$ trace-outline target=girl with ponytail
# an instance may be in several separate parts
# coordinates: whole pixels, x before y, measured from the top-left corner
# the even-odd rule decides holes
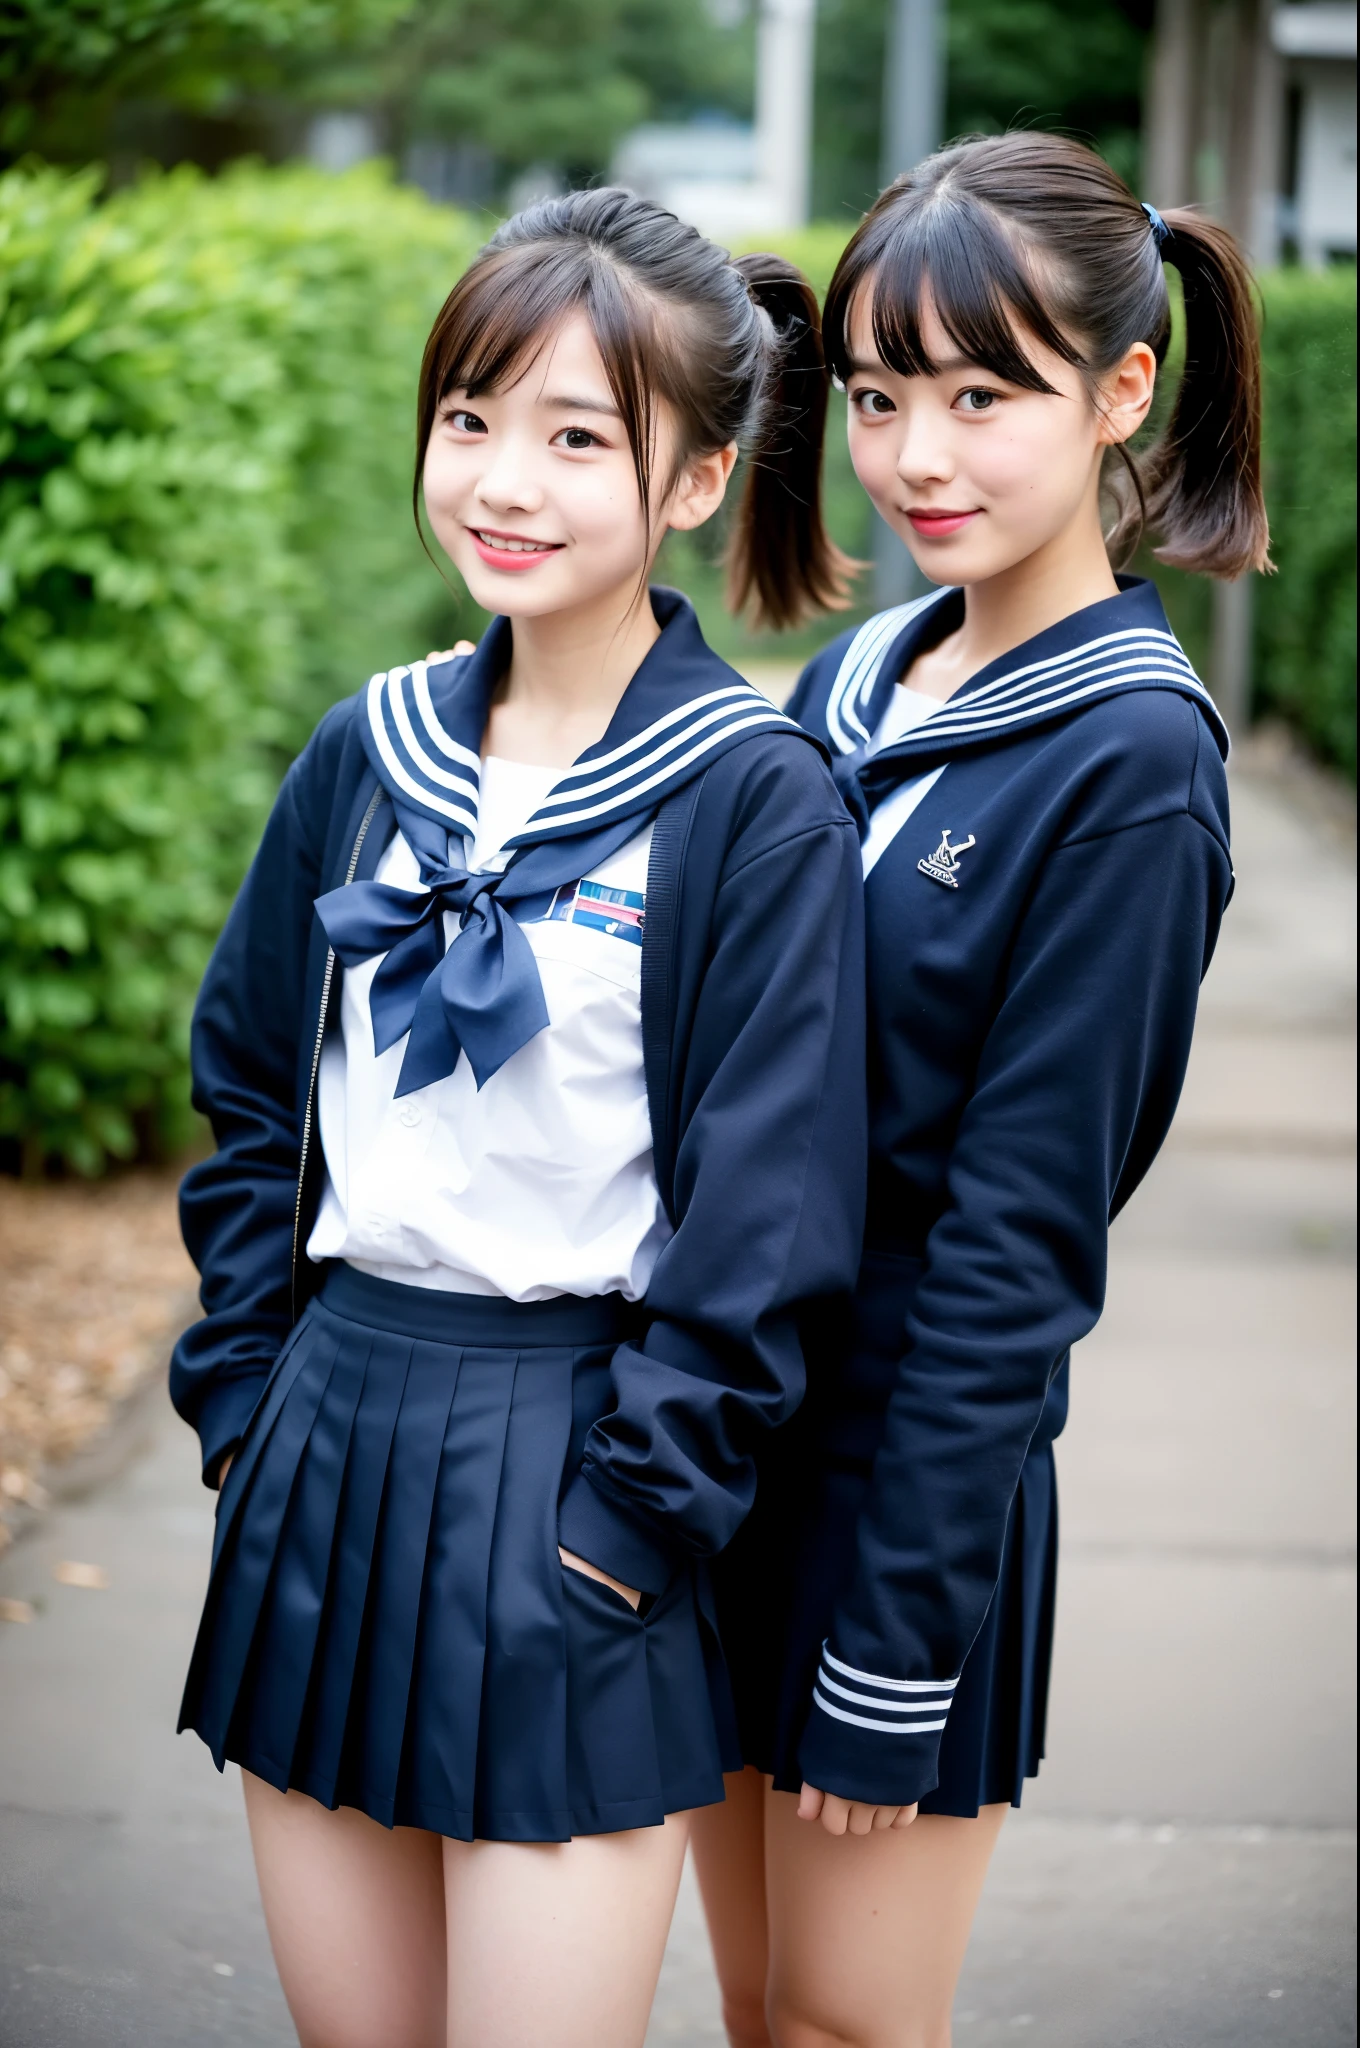
[[[416,508],[494,622],[475,650],[392,668],[327,716],[291,772],[206,977],[193,1028],[196,1093],[219,1149],[186,1178],[181,1212],[206,1311],[176,1348],[172,1392],[202,1440],[204,1480],[221,1489],[213,1567],[181,1720],[240,1768],[270,1934],[301,2042],[323,2048],[641,2044],[693,1810],[719,1798],[739,1755],[707,1570],[751,1506],[757,1444],[798,1405],[812,1310],[854,1283],[865,1166],[862,917],[857,840],[817,743],[714,656],[683,597],[647,584],[661,536],[712,516],[741,449],[749,459],[731,554],[732,594],[778,625],[840,600],[846,569],[820,523],[817,480],[827,393],[815,299],[799,273],[770,256],[734,264],[692,229],[628,193],[605,190],[546,201],[505,224],[452,291],[431,332],[420,379]]]
[[[696,1850],[734,2044],[943,2048],[968,1930],[1000,1823],[1042,1758],[1058,1537],[1052,1445],[1066,1417],[1069,1352],[1101,1314],[1108,1225],[1140,1183],[1168,1130],[1185,1070],[1200,985],[1231,890],[1224,726],[1146,582],[1118,573],[1144,530],[1162,561],[1224,578],[1269,568],[1258,464],[1259,370],[1249,277],[1230,236],[1189,209],[1157,214],[1086,147],[1051,135],[1015,134],[954,144],[893,183],[850,239],[823,312],[827,362],[848,393],[850,450],[861,483],[937,589],[844,635],[807,667],[789,710],[828,746],[863,843],[869,995],[870,1166],[866,1242],[852,1311],[837,1345],[810,1358],[809,1399],[763,1458],[758,1505],[717,1569],[747,1769],[696,1828]],[[1163,433],[1142,456],[1127,445],[1146,421],[1172,333],[1166,265],[1183,284],[1185,358]]]

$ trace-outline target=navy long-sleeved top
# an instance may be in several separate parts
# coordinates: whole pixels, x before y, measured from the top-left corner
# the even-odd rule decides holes
[[[923,1262],[874,1456],[872,1480],[800,1742],[799,1765],[808,1782],[850,1798],[907,1804],[933,1789],[951,1690],[996,1587],[1007,1519],[1027,1451],[1062,1427],[1067,1351],[1097,1322],[1104,1300],[1108,1223],[1137,1187],[1168,1131],[1186,1069],[1199,988],[1231,889],[1224,731],[1146,583],[1132,583],[995,662],[899,744],[875,756],[864,747],[913,654],[961,623],[961,594],[940,593],[840,638],[806,668],[789,709],[842,756],[837,772],[861,820],[905,814],[866,877],[870,1119],[868,1246]]]
[[[721,1550],[751,1504],[758,1439],[792,1412],[804,1391],[804,1319],[852,1287],[861,1244],[865,1152],[863,927],[856,837],[818,748],[793,726],[749,732],[665,800],[654,818],[642,960],[642,1034],[657,1181],[675,1232],[659,1257],[643,1306],[646,1330],[614,1354],[612,1406],[588,1435],[584,1464],[560,1504],[560,1540],[625,1583],[656,1593],[680,1560]],[[314,1105],[317,1060],[342,973],[312,908],[318,895],[371,875],[394,828],[389,803],[364,751],[362,694],[330,711],[286,778],[256,857],[214,953],[196,1006],[192,1047],[195,1105],[211,1120],[218,1149],[185,1176],[181,1226],[202,1278],[203,1317],[181,1337],[170,1366],[172,1398],[200,1434],[207,1482],[240,1439],[315,1276],[302,1257],[320,1187]],[[684,660],[686,693],[728,689],[739,681],[704,645],[687,605],[660,592],[667,642],[651,661]]]

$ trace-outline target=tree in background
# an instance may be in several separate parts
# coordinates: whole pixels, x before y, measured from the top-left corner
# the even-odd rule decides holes
[[[205,113],[228,113],[253,92],[277,87],[300,58],[380,39],[410,7],[410,0],[5,0],[0,7],[0,160],[31,150],[62,160],[86,160],[108,153],[118,109],[130,102],[161,103]]]
[[[1145,49],[1153,11],[1151,0],[947,0],[947,135],[1000,131],[1016,125],[1058,126],[1092,142],[1124,175],[1136,179]],[[824,219],[858,214],[878,192],[881,101],[887,13],[886,0],[821,0],[818,19],[813,211]]]
[[[0,0],[0,162],[30,152],[64,163],[104,158],[123,176],[142,162],[198,161],[213,169],[243,153],[278,160],[299,153],[313,112],[353,110],[369,116],[378,146],[401,161],[422,144],[445,145],[480,166],[478,198],[498,202],[515,173],[539,163],[578,183],[604,173],[619,136],[646,119],[683,119],[701,110],[743,117],[751,107],[753,34],[747,11],[719,0],[527,0]]]
[[[488,198],[502,194],[508,177],[532,165],[550,165],[571,184],[603,174],[619,138],[642,121],[683,119],[700,110],[745,115],[751,100],[751,36],[746,22],[725,22],[697,0],[556,0],[546,9],[539,0],[421,0],[393,36],[375,69],[349,67],[312,80],[311,90],[337,101],[381,106],[388,145],[398,157],[422,143],[443,143],[481,154]]]

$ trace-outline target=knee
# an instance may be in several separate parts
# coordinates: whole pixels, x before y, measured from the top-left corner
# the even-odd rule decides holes
[[[773,2048],[951,2048],[951,2029],[949,2013],[935,2020],[898,2011],[885,2021],[838,2019],[827,2013],[814,2013],[795,2003],[777,1999],[770,2005],[767,2037]]]
[[[772,2038],[765,2015],[763,1992],[740,1990],[729,1993],[724,1991],[722,2002],[722,2019],[730,2048],[772,2048]]]

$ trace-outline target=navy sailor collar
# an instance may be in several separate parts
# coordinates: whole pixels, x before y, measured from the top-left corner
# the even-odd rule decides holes
[[[629,817],[650,812],[741,736],[757,728],[783,727],[806,738],[799,727],[706,646],[692,605],[679,592],[657,587],[649,595],[661,631],[625,690],[604,736],[566,770],[522,830],[507,843],[512,851],[562,838],[594,833]],[[368,686],[362,735],[371,766],[397,807],[457,833],[476,836],[481,747],[494,689],[511,656],[512,622],[500,616],[493,621],[472,655],[435,665],[419,662],[373,676]]]
[[[1172,689],[1197,704],[1225,760],[1230,746],[1226,725],[1170,628],[1154,584],[1144,579],[1119,577],[1119,594],[1081,609],[985,666],[923,723],[872,758],[876,782],[889,771],[878,763],[910,765],[911,772],[1078,714],[1093,703],[1133,690]],[[873,617],[853,636],[832,684],[824,719],[832,743],[842,755],[858,754],[867,746],[888,705],[893,687],[913,657],[962,623],[962,591],[948,587]]]

